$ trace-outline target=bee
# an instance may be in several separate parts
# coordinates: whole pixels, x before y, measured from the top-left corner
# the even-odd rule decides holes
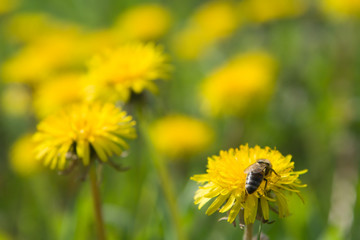
[[[278,174],[272,169],[272,165],[271,162],[267,159],[258,159],[255,163],[246,168],[243,172],[247,174],[246,179],[245,188],[247,193],[250,194],[254,193],[259,187],[264,179],[265,183],[265,190],[267,185],[267,181],[266,177],[272,173],[270,172],[274,172],[277,176]]]

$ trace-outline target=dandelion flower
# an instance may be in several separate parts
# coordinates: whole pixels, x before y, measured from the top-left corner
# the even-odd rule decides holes
[[[170,26],[171,22],[171,17],[170,13],[167,9],[160,5],[156,4],[143,4],[134,7],[130,9],[121,15],[118,20],[114,27],[114,31],[121,35],[124,39],[137,40],[142,40],[146,41],[151,40],[155,40],[159,38],[165,34],[168,30]]]
[[[220,41],[230,36],[234,31],[238,27],[239,23],[235,8],[235,7],[230,1],[212,1],[201,6],[193,15],[189,21],[188,25],[181,31],[175,35],[174,42],[174,48],[179,57],[186,59],[193,59],[204,53],[206,49]]]
[[[166,61],[167,60],[161,48],[150,43],[146,44],[136,43],[124,45],[112,51],[108,51],[93,58],[89,65],[89,72],[86,80],[88,83],[87,92],[89,95],[90,100],[100,98],[104,98],[108,100],[118,100],[127,101],[131,92],[140,93],[145,89],[154,91],[157,89],[154,81],[161,78],[165,78],[168,68]]]
[[[307,187],[298,180],[299,175],[304,174],[308,170],[294,171],[294,162],[291,161],[292,155],[283,156],[279,151],[270,149],[269,147],[263,148],[257,146],[250,148],[246,145],[241,145],[239,149],[230,149],[227,151],[220,151],[220,156],[213,156],[208,158],[207,174],[194,175],[191,179],[202,184],[197,191],[194,198],[195,204],[199,204],[199,209],[212,199],[215,199],[205,213],[209,215],[219,210],[220,213],[228,212],[228,222],[232,223],[241,210],[244,209],[244,218],[245,224],[250,224],[254,222],[258,211],[261,211],[264,220],[269,220],[269,205],[273,204],[278,207],[278,211],[279,217],[285,217],[289,214],[286,193],[291,192],[297,193],[300,197],[298,187]],[[263,181],[255,192],[251,194],[247,193],[245,188],[246,176],[244,170],[252,164],[253,164],[259,159],[266,159],[270,161],[273,169],[276,173],[271,173],[266,177],[267,183]]]
[[[51,75],[67,68],[77,66],[82,56],[78,50],[79,45],[80,33],[72,28],[42,36],[28,44],[23,48],[14,56],[6,61],[1,67],[3,79],[8,82],[13,82],[31,84],[36,84],[51,76]]]
[[[185,156],[200,152],[206,148],[210,144],[213,137],[213,133],[211,129],[205,123],[201,121],[187,116],[179,115],[172,115],[165,117],[158,120],[150,128],[151,138],[153,142],[155,147],[162,153],[168,156],[173,157],[178,157]]]
[[[332,16],[340,18],[353,17],[360,17],[360,1],[356,0],[322,0],[321,2],[321,6],[324,12]]]
[[[16,0],[0,0],[0,15],[4,14],[5,13],[9,12],[16,8],[18,4],[18,1]]]
[[[120,155],[128,146],[123,138],[134,138],[136,135],[134,127],[135,123],[130,115],[129,116],[114,105],[109,103],[104,104],[100,103],[84,104],[85,103],[72,105],[55,114],[48,117],[38,124],[37,131],[34,136],[36,143],[35,153],[36,159],[42,160],[45,165],[49,166],[53,169],[57,168],[61,170],[65,169],[68,164],[68,160],[69,155],[75,155],[85,166],[89,165],[95,154],[101,162],[107,162],[112,155]]]
[[[63,107],[71,104],[80,102],[84,99],[83,92],[83,88],[81,80],[81,74],[74,72],[72,73],[65,73],[56,75],[49,80],[50,81],[45,81],[38,86],[35,90],[33,104],[36,115],[40,118],[45,117],[50,114],[56,112]]]
[[[50,34],[54,34],[57,32],[61,32],[68,31],[71,29],[76,30],[79,26],[65,22],[55,19],[49,15],[42,12],[22,12],[14,15],[7,19],[4,28],[5,33],[4,37],[11,40],[18,42],[24,43],[28,43],[32,41],[35,41]]]
[[[271,21],[284,18],[288,18],[295,17],[299,16],[305,12],[307,8],[307,6],[305,2],[301,0],[275,0],[271,1],[253,0],[246,0],[240,3],[240,11],[247,19],[249,21],[260,23]]]
[[[39,171],[40,167],[39,162],[35,159],[34,150],[35,144],[32,138],[32,134],[26,134],[20,138],[15,142],[11,148],[9,156],[10,164],[11,167],[14,172],[21,176],[29,176]]]
[[[8,84],[3,90],[1,94],[1,106],[3,113],[7,114],[11,116],[18,116],[16,117],[24,116],[30,112],[31,106],[30,101],[31,103],[31,94],[28,88],[20,84]]]
[[[276,70],[276,62],[270,55],[264,52],[251,52],[236,57],[228,63],[216,70],[206,79],[204,81],[201,87],[201,95],[205,112],[209,112],[213,115],[238,115],[244,112],[249,105],[253,105],[267,99],[272,94]]]

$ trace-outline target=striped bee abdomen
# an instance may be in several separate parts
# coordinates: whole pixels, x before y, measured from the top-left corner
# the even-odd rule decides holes
[[[251,194],[255,192],[258,188],[262,182],[264,178],[264,172],[256,173],[251,172],[247,174],[245,187],[248,194]]]

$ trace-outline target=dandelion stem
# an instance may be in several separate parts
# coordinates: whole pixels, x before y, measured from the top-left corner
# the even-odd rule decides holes
[[[170,212],[170,216],[175,228],[176,234],[176,239],[183,240],[187,239],[184,233],[182,226],[179,212],[177,202],[175,197],[173,185],[171,177],[165,164],[161,156],[157,152],[152,145],[150,138],[149,140],[148,126],[145,120],[146,118],[143,116],[141,111],[138,111],[139,119],[143,120],[139,125],[144,137],[148,147],[148,150],[151,156],[150,158],[152,159],[156,170],[159,176],[161,184]]]
[[[98,181],[97,182],[96,166],[95,164],[91,164],[90,171],[91,191],[92,189],[93,204],[94,208],[95,218],[96,225],[98,237],[99,240],[105,240],[106,238],[104,224],[102,213],[101,204]]]
[[[152,158],[154,159],[155,166],[159,175],[162,187],[167,201],[170,209],[170,214],[173,222],[175,226],[175,228],[177,235],[177,239],[182,240],[186,239],[185,238],[182,230],[181,223],[176,200],[174,196],[173,186],[171,181],[169,180],[171,179],[166,167],[160,158],[156,157]]]
[[[244,237],[243,235],[243,240],[250,240],[252,239],[253,225],[254,224],[248,224],[245,226]]]

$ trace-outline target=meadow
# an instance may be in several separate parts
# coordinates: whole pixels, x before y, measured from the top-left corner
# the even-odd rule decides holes
[[[360,1],[350,0],[231,0],[227,1],[153,0],[87,0],[0,0],[0,240],[14,240],[167,239],[250,239],[243,231],[251,231],[254,239],[360,239],[360,168],[359,163],[360,147]],[[245,169],[260,159],[268,159],[272,165],[261,172],[265,178],[252,195],[247,192]]]

